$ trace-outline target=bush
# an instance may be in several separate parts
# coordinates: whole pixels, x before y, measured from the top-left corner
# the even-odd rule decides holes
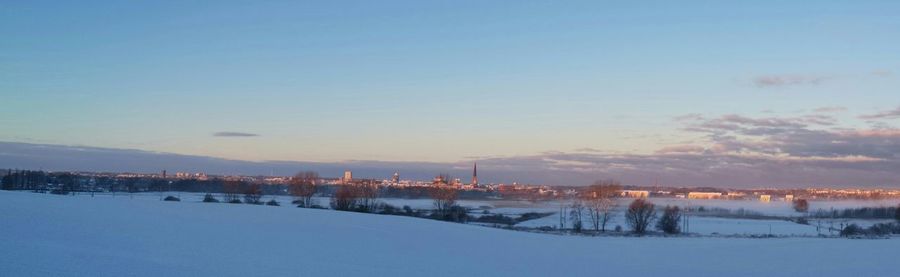
[[[380,213],[383,214],[387,214],[391,215],[400,213],[400,210],[394,206],[389,204],[383,204],[382,206],[381,204],[381,209]]]
[[[675,234],[680,233],[681,209],[677,206],[666,206],[662,217],[657,221],[656,228],[668,234]]]
[[[796,219],[796,223],[805,225],[809,225],[809,223],[807,219],[803,217],[801,217]]]
[[[631,226],[634,233],[641,234],[646,232],[647,228],[656,217],[655,205],[652,203],[643,199],[635,199],[629,206],[625,214],[626,222]]]
[[[615,232],[622,232],[623,230],[622,226],[620,225],[616,225],[616,227],[614,229]]]
[[[229,201],[228,202],[228,203],[235,204],[241,204],[242,202],[241,200],[237,199],[233,199]]]
[[[403,208],[404,213],[406,213],[408,215],[413,215],[414,213],[414,212],[410,206],[406,205],[404,205]]]
[[[879,223],[873,225],[866,230],[868,234],[878,236],[883,236],[891,234],[894,230],[894,226],[891,224]]]
[[[842,229],[840,233],[841,236],[853,236],[860,235],[864,234],[864,232],[863,228],[862,228],[856,224],[850,224]]]
[[[280,206],[279,202],[278,202],[274,199],[271,200],[267,202],[266,201],[266,205],[273,206]]]
[[[513,218],[500,214],[493,214],[491,215],[485,215],[481,216],[474,220],[477,222],[486,223],[512,225],[516,223],[516,222]]]
[[[174,196],[168,196],[164,198],[164,201],[180,201],[180,199]]]
[[[204,197],[203,202],[208,203],[219,203],[220,201],[214,197],[211,193],[207,193]]]
[[[443,214],[437,210],[433,213],[432,213],[431,217],[436,219],[441,220],[453,222],[464,223],[468,221],[468,216],[467,211],[465,208],[458,205],[453,205]]]
[[[552,212],[545,213],[531,212],[526,212],[528,213],[524,213],[514,220],[517,222],[517,223],[535,219],[537,219],[549,216],[555,214]]]

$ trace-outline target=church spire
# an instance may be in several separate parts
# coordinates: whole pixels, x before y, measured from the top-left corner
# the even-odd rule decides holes
[[[474,163],[473,171],[472,184],[474,185],[478,185],[477,170],[477,163],[478,162]]]

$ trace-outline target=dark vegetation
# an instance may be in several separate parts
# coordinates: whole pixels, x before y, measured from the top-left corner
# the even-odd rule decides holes
[[[863,228],[856,224],[851,224],[845,227],[840,231],[840,235],[846,237],[862,237],[860,236],[872,237],[885,236],[893,234],[900,234],[900,223],[880,223],[872,225],[868,228]]]
[[[202,202],[211,203],[219,203],[220,201],[214,197],[211,193],[206,193]]]
[[[626,213],[626,222],[632,229],[635,234],[644,234],[650,224],[656,217],[655,205],[652,203],[643,199],[636,199],[630,204]]]
[[[863,207],[861,208],[851,208],[839,210],[830,210],[818,209],[810,214],[811,217],[820,218],[840,218],[863,219],[895,219],[900,222],[900,207]]]
[[[668,234],[677,234],[681,232],[680,226],[682,214],[680,208],[677,206],[666,206],[663,214],[661,218],[657,221],[656,228],[659,230]]]
[[[506,225],[510,226],[526,221],[546,217],[555,214],[551,212],[547,213],[528,212],[530,213],[524,213],[516,217],[500,214],[489,214],[480,216],[471,221],[473,222],[488,223]]]

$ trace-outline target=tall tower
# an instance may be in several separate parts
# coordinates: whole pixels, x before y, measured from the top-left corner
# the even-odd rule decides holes
[[[472,184],[473,185],[477,186],[478,185],[477,170],[477,163],[474,163],[473,171]]]
[[[344,173],[342,180],[344,184],[350,184],[352,181],[352,171],[348,170],[347,169]]]

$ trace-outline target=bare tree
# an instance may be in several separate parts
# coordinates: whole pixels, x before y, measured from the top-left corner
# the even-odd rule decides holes
[[[896,222],[897,220],[899,224],[900,222],[900,205],[898,205],[898,206],[895,210],[895,216]]]
[[[252,204],[263,204],[260,200],[263,196],[263,192],[260,184],[254,183],[247,186],[244,191],[244,199],[245,203]]]
[[[336,210],[348,211],[356,208],[358,200],[358,190],[355,185],[342,185],[336,190],[331,199],[331,207]]]
[[[378,186],[375,184],[370,182],[369,184],[363,184],[358,186],[359,205],[361,210],[368,212],[374,212],[376,208],[378,196]]]
[[[559,215],[560,229],[565,229],[567,225],[567,221],[566,220],[568,212],[567,211],[568,206],[563,203],[565,202],[560,201],[560,210],[558,214]]]
[[[438,216],[443,217],[449,213],[452,207],[456,205],[458,191],[454,188],[441,186],[431,188],[430,195],[433,200],[433,204],[435,209],[435,212]]]
[[[658,221],[655,227],[659,230],[669,234],[676,234],[681,232],[680,227],[680,223],[682,215],[679,206],[666,206],[663,215]]]
[[[605,232],[605,228],[607,225],[615,215],[615,200],[604,198],[599,198],[586,201],[589,219],[595,231],[600,231]]]
[[[581,232],[583,228],[583,222],[582,218],[585,207],[581,200],[575,199],[571,205],[571,209],[569,214],[572,222],[573,230],[576,232]]]
[[[655,205],[652,203],[643,199],[636,199],[630,204],[626,214],[626,221],[635,233],[642,234],[646,232],[647,228],[656,216]]]
[[[614,180],[603,180],[596,182],[592,185],[588,187],[583,197],[585,200],[590,221],[593,226],[594,230],[605,232],[605,227],[614,216],[616,203],[614,199],[621,191],[621,186],[619,182]]]
[[[303,207],[308,207],[312,206],[312,199],[317,191],[317,183],[320,178],[318,173],[313,171],[303,171],[305,172],[300,172],[290,179],[289,184],[289,190],[290,194],[297,198],[294,202]]]
[[[229,203],[240,202],[240,198],[239,194],[241,193],[242,182],[235,180],[225,180],[223,184],[223,190],[224,196],[223,194],[224,201]]]

